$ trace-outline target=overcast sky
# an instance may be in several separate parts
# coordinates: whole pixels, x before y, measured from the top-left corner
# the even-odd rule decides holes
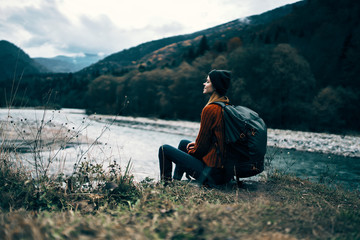
[[[86,53],[111,54],[137,45],[145,42],[175,35],[191,33],[231,21],[267,11],[300,0],[0,0],[0,40],[7,40],[21,48],[32,57],[53,57],[57,55],[70,55]]]

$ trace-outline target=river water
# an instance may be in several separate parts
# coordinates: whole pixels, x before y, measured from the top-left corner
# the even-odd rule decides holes
[[[195,140],[200,123],[183,121],[169,121],[145,118],[120,117],[97,115],[87,116],[83,110],[75,109],[50,110],[22,109],[0,109],[0,122],[22,122],[26,120],[27,124],[37,125],[41,120],[47,123],[67,128],[72,131],[76,131],[87,139],[88,143],[70,147],[62,150],[54,149],[43,151],[43,158],[55,158],[51,168],[52,173],[63,172],[67,174],[71,173],[76,162],[87,160],[103,164],[105,167],[113,161],[117,161],[124,170],[130,161],[131,172],[138,182],[148,177],[159,181],[158,150],[161,145],[166,144],[176,146],[181,139]],[[293,174],[304,179],[331,184],[341,184],[346,188],[360,190],[360,137],[313,133],[294,131],[268,129],[268,150],[266,156],[266,162],[270,165],[263,174],[276,170],[287,173]],[[34,154],[26,153],[18,154],[15,157],[23,162],[30,162]],[[7,136],[2,136],[3,140]]]

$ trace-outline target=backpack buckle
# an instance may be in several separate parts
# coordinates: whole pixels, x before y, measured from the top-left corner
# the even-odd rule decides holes
[[[255,136],[256,132],[256,131],[253,127],[251,130],[251,135],[254,136]]]

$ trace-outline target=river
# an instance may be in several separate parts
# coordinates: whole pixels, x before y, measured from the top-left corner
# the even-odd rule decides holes
[[[76,162],[85,160],[97,162],[106,166],[116,160],[124,170],[130,161],[131,167],[131,172],[138,182],[148,177],[159,181],[158,156],[158,147],[164,144],[176,146],[181,139],[195,140],[199,126],[198,122],[176,121],[170,121],[155,119],[97,115],[87,116],[83,110],[75,109],[48,110],[30,109],[0,109],[0,118],[2,125],[11,122],[17,129],[25,124],[39,127],[39,122],[44,121],[44,125],[50,124],[54,127],[59,127],[74,131],[85,138],[87,143],[72,146],[61,150],[57,149],[46,149],[42,152],[44,159],[55,158],[51,168],[52,173],[63,172],[67,174],[71,173]],[[341,184],[346,188],[360,190],[360,137],[320,133],[314,133],[284,130],[268,129],[268,149],[266,157],[267,162],[271,164],[263,174],[276,169],[282,172],[293,174],[304,179],[331,184]],[[30,162],[34,154],[25,151],[15,157],[23,162]],[[7,137],[2,133],[2,142]]]

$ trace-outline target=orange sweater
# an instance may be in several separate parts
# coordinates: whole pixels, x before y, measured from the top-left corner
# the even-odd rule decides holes
[[[216,104],[207,104],[202,111],[201,117],[200,128],[198,135],[196,139],[194,149],[189,150],[189,154],[197,158],[202,160],[207,166],[212,167],[222,167],[222,162],[224,150],[224,125],[223,120],[222,107]],[[217,142],[219,143],[220,154],[217,153]],[[213,139],[214,133],[217,141]]]

